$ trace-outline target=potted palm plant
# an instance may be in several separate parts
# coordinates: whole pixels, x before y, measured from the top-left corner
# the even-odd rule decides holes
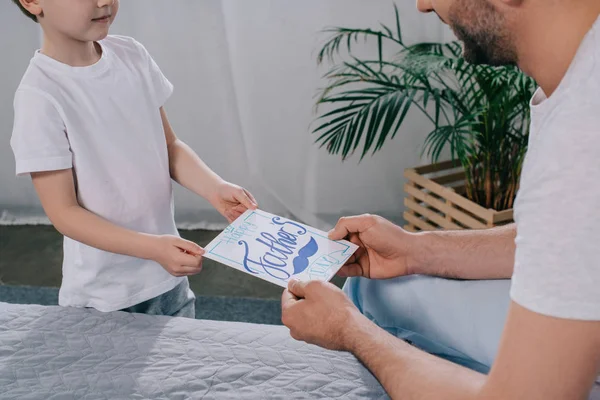
[[[396,25],[391,28],[382,24],[380,29],[329,28],[324,31],[330,35],[318,55],[318,64],[328,61],[334,65],[325,76],[328,85],[320,91],[317,102],[318,118],[313,133],[318,135],[316,142],[333,154],[339,154],[344,159],[359,151],[362,158],[379,150],[398,133],[409,110],[418,109],[429,121],[431,130],[426,137],[423,150],[435,164],[406,170],[404,176],[408,179],[405,217],[411,230],[481,228],[508,222],[512,219],[512,210],[528,140],[529,101],[536,87],[536,83],[515,67],[494,67],[468,64],[462,57],[462,48],[459,42],[404,44],[399,14],[395,6]],[[360,38],[362,43],[373,40],[377,43],[378,56],[368,59],[356,57],[353,52]],[[451,160],[438,162],[445,148],[449,150]]]

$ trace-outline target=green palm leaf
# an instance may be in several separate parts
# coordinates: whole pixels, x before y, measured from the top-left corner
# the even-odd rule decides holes
[[[486,206],[511,207],[513,201],[527,143],[529,112],[529,100],[536,86],[534,81],[524,75],[515,67],[498,68],[468,64],[462,57],[462,45],[457,42],[404,44],[398,8],[395,7],[395,25],[393,29],[383,24],[377,29],[328,28],[324,31],[330,35],[316,57],[319,64],[327,60],[334,65],[325,75],[327,86],[321,91],[317,101],[317,111],[322,106],[326,110],[317,118],[318,124],[312,131],[319,136],[315,140],[332,154],[340,154],[344,160],[361,148],[361,159],[378,151],[399,132],[410,109],[418,109],[434,126],[425,139],[423,151],[436,162],[446,148],[464,166],[467,179],[467,193],[475,201]],[[373,41],[378,51],[377,59],[365,59],[354,56],[353,49],[361,40],[364,44]],[[383,44],[395,46],[397,50],[389,60],[383,57]],[[337,57],[347,58],[347,61],[336,61]]]

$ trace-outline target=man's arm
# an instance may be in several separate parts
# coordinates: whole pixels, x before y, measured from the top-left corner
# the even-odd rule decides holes
[[[411,269],[410,273],[451,278],[480,280],[481,279],[507,279],[512,276],[514,264],[516,225],[511,224],[506,226],[483,230],[447,231],[438,231],[417,233],[419,246],[416,250],[419,254],[414,258],[418,261]]]
[[[488,377],[428,354],[411,346],[382,330],[362,315],[337,287],[330,283],[316,282],[292,282],[282,297],[282,318],[285,325],[289,327],[292,337],[332,349],[349,351],[356,355],[378,379],[393,399],[498,400],[513,399],[544,400],[548,399],[565,400],[587,399],[600,365],[600,321],[591,322],[553,318],[532,312],[514,303],[511,307],[496,361]]]
[[[558,319],[534,313],[513,303],[510,310],[507,324],[497,359],[488,377],[422,352],[395,338],[368,321],[364,320],[354,328],[348,340],[348,348],[375,374],[392,398],[465,400],[472,399],[526,399],[530,400],[561,399],[570,400],[587,399],[600,365],[600,322],[590,322]]]
[[[410,233],[381,217],[373,215],[363,215],[342,218],[328,236],[333,240],[347,239],[358,245],[359,249],[339,272],[343,276],[361,276],[373,279],[387,279],[405,275],[416,274],[465,279],[495,279],[510,278],[513,272],[516,229],[514,224],[486,230],[464,231],[442,231],[415,233]]]

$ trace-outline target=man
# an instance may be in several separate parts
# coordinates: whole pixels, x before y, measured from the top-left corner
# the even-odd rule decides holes
[[[464,44],[464,56],[469,62],[497,65],[516,64],[541,85],[532,100],[532,121],[529,149],[523,169],[513,225],[484,231],[409,233],[381,218],[369,215],[341,219],[330,235],[335,240],[347,238],[361,247],[340,273],[350,277],[345,287],[346,294],[327,282],[292,282],[282,296],[282,319],[293,337],[328,348],[352,352],[373,372],[393,399],[586,399],[600,370],[600,262],[596,251],[600,238],[600,0],[418,0],[417,5],[420,12],[436,12]]]

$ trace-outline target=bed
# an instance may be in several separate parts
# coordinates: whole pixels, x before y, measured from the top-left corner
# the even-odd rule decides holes
[[[94,310],[0,303],[0,399],[201,399],[319,399],[388,399],[387,395],[375,378],[349,353],[328,351],[293,340],[285,327],[152,316],[119,312],[101,313]]]

